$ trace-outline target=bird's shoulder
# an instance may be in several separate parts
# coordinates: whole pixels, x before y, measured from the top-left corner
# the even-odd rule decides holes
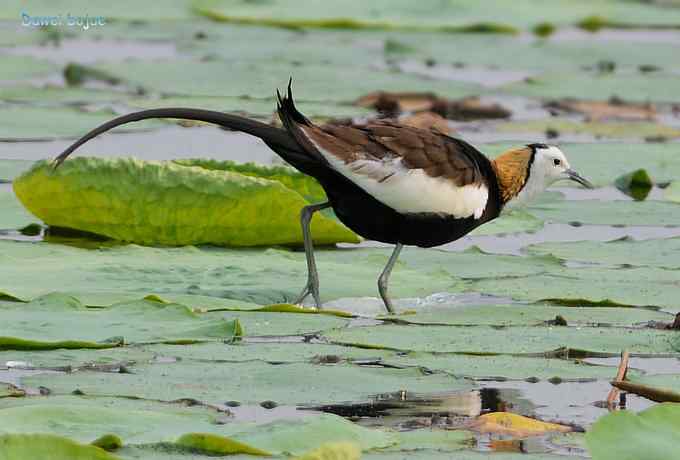
[[[484,183],[484,163],[488,163],[487,158],[475,148],[463,140],[451,137],[437,131],[412,127],[385,120],[358,124],[333,124],[305,126],[303,130],[308,137],[317,147],[347,165],[370,162],[385,163],[393,163],[398,162],[399,166],[411,170],[421,170],[430,177],[446,179],[460,186]]]

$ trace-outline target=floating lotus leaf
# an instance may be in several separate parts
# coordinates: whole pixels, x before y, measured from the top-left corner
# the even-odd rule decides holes
[[[599,419],[586,434],[587,446],[594,460],[637,460],[643,458],[647,460],[667,460],[671,452],[675,452],[680,441],[680,404],[670,403],[664,403],[652,407],[637,414],[627,410],[613,412]]]
[[[256,172],[242,174],[236,171],[184,166],[169,162],[149,162],[132,159],[107,159],[76,157],[68,161],[57,170],[53,170],[49,162],[40,162],[14,181],[14,190],[24,205],[48,225],[71,228],[106,236],[114,239],[145,244],[180,245],[207,243],[232,246],[248,246],[278,244],[298,244],[303,240],[298,218],[301,208],[308,204],[301,195],[278,181],[257,177]],[[313,233],[316,243],[357,242],[357,237],[341,224],[317,213],[312,222]],[[279,167],[269,173],[303,177],[298,173]]]
[[[11,349],[102,348],[114,347],[124,343],[147,342],[176,342],[210,340],[232,341],[244,333],[237,319],[230,321],[217,317],[208,319],[195,314],[185,306],[177,304],[164,304],[148,301],[140,301],[114,305],[105,309],[89,309],[72,297],[59,294],[52,294],[25,304],[14,302],[3,302],[0,306],[4,320],[0,329],[0,349]]]

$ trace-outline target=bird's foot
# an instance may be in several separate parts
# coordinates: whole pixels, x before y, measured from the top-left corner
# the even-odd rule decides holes
[[[306,298],[311,294],[313,296],[315,304],[315,308],[322,309],[322,307],[318,290],[318,286],[313,284],[312,280],[309,280],[294,303],[301,306],[304,306],[303,303]]]

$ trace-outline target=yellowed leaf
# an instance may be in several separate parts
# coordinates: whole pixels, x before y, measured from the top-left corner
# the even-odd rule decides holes
[[[484,433],[489,433],[504,434],[523,437],[526,436],[539,435],[550,432],[569,432],[573,430],[572,427],[563,425],[545,422],[507,412],[492,412],[479,417],[468,427],[474,430]]]
[[[359,460],[361,457],[361,449],[355,444],[347,442],[337,442],[335,443],[327,443],[299,457],[296,457],[295,460]]]

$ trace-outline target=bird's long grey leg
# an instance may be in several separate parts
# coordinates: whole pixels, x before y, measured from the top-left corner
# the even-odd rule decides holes
[[[388,283],[391,272],[398,258],[403,246],[401,243],[397,243],[394,250],[378,280],[378,286],[379,292],[387,312],[391,314],[395,313],[392,303],[387,293]]]
[[[301,212],[301,225],[303,234],[304,246],[308,271],[308,278],[307,283],[295,303],[301,304],[309,294],[312,294],[317,308],[321,309],[321,303],[319,293],[319,283],[317,270],[314,255],[313,243],[310,230],[310,225],[313,214],[317,211],[330,207],[330,202],[325,202],[304,207]]]

